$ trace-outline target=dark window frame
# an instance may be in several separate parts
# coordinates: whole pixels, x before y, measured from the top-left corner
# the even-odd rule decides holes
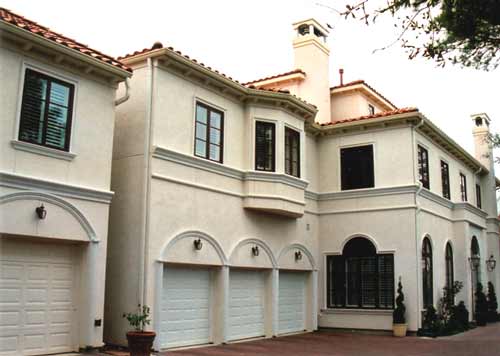
[[[199,101],[196,101],[195,108],[195,124],[194,147],[194,155],[201,158],[206,159],[210,161],[219,163],[223,164],[224,148],[224,112],[211,106]],[[199,106],[207,110],[207,121],[208,122],[204,123],[198,120],[197,114],[197,110],[198,106]],[[220,129],[211,126],[211,114],[212,112],[216,113],[220,115]],[[210,140],[210,134],[211,130],[216,130],[220,132],[220,143],[218,144],[212,143]],[[197,137],[197,124],[199,123],[206,126],[206,131],[205,138],[203,139]],[[218,146],[219,150],[219,159],[217,160],[210,158],[210,145]],[[205,143],[205,155],[197,154],[196,149],[196,144],[197,140]]]
[[[449,164],[441,159],[441,173],[442,189],[442,193],[443,197],[450,200],[451,199],[450,186],[450,185]]]
[[[419,180],[424,188],[430,189],[429,163],[429,157],[428,150],[424,147],[420,145],[417,145],[417,160],[418,168]]]
[[[482,201],[481,190],[481,186],[478,184],[476,184],[476,206],[480,209],[482,209]]]
[[[421,259],[422,267],[422,287],[423,303],[423,307],[426,308],[434,305],[433,272],[433,258],[432,245],[429,238],[425,237],[422,243]]]
[[[299,178],[300,178],[301,174],[301,170],[300,143],[300,132],[289,127],[285,125],[285,158],[285,174]],[[294,147],[294,142],[291,141],[296,139],[297,160],[295,163],[293,159]],[[293,166],[294,162],[296,165],[296,172],[294,172]]]
[[[75,89],[75,84],[60,79],[30,68],[26,68],[24,74],[23,90],[18,131],[18,140],[24,142],[44,147],[61,151],[69,152],[70,148],[74,111]],[[42,138],[40,143],[35,141],[26,139],[22,137],[23,133],[22,129],[24,118],[23,112],[26,110],[28,94],[26,88],[29,73],[48,82],[45,91],[45,105],[42,116]],[[50,104],[52,104],[62,108],[62,105],[50,102],[51,94],[51,89],[53,82],[69,89],[68,100],[68,106],[64,108],[67,110],[65,133],[65,138],[64,147],[60,147],[48,144],[47,142],[48,120],[49,116]]]
[[[370,104],[368,104],[368,109],[370,117],[371,116],[375,114],[375,109],[374,105]]]
[[[453,288],[454,280],[454,268],[453,253],[453,249],[450,242],[447,242],[446,247],[445,255],[446,277],[446,286],[449,291]],[[450,302],[454,303],[454,294],[452,293],[447,296],[451,298]]]
[[[374,153],[375,149],[373,144],[360,145],[340,148],[340,173],[341,177],[340,180],[341,190],[345,190],[366,189],[375,187],[375,172]],[[353,162],[360,163],[362,159],[353,159],[352,157],[346,158],[349,156],[353,156],[360,152],[364,154],[368,154],[366,161],[363,161],[364,165],[359,165],[353,168],[349,163]],[[353,176],[364,179],[363,181],[353,179]],[[359,171],[369,170],[371,174],[366,174],[366,172],[361,172]],[[350,161],[346,160],[350,159]]]
[[[255,147],[254,154],[255,152],[255,170],[258,171],[275,172],[276,166],[276,123],[272,122],[257,120],[255,123],[255,139],[254,143]],[[259,158],[259,152],[263,152],[258,148],[258,126],[260,125],[267,126],[272,128],[272,145],[271,143],[272,150],[271,155],[267,150],[268,144],[267,146],[268,141],[264,142],[264,146],[263,151],[265,151],[265,159],[271,156],[272,158],[271,163],[271,167],[259,168],[258,161],[263,158]]]
[[[394,254],[381,254],[377,253],[371,241],[363,237],[356,237],[347,243],[341,255],[329,255],[326,260],[327,268],[327,307],[335,309],[373,309],[392,310],[394,307]],[[371,251],[356,251],[359,253],[353,253],[348,250],[348,244],[355,240],[367,240],[362,243],[371,244]],[[363,265],[368,266],[370,265],[375,268],[371,273],[363,270]],[[368,281],[374,281],[371,286],[362,286]],[[365,300],[372,300],[373,304],[365,302]]]
[[[461,199],[463,202],[467,202],[468,201],[467,192],[467,179],[465,175],[466,174],[460,173],[460,187]]]

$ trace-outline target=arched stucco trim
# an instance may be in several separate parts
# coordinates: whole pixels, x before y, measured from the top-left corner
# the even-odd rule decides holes
[[[85,216],[78,208],[69,202],[55,195],[39,191],[21,191],[4,195],[0,197],[0,205],[19,200],[36,200],[56,205],[71,214],[78,222],[87,234],[89,241],[98,242],[97,236],[94,229],[87,218]]]
[[[316,264],[314,258],[309,250],[304,245],[297,243],[293,244],[291,244],[283,248],[278,255],[278,264],[281,260],[282,256],[283,256],[288,252],[291,250],[299,250],[306,255],[309,261],[311,270],[316,270]]]
[[[229,260],[231,261],[236,251],[242,247],[249,244],[254,244],[262,248],[266,253],[271,263],[273,268],[278,268],[278,264],[276,259],[270,247],[263,241],[259,239],[251,238],[247,238],[249,239],[244,239],[238,242],[236,245],[231,251]]]
[[[347,243],[351,240],[359,237],[368,239],[375,247],[377,253],[380,253],[381,251],[378,245],[378,244],[374,238],[366,234],[362,233],[357,233],[349,236],[344,240],[342,244],[339,252],[342,254]],[[391,252],[389,251],[382,251],[385,252]]]
[[[228,261],[226,256],[222,248],[215,238],[203,232],[195,230],[190,230],[181,233],[177,235],[172,239],[165,244],[162,248],[159,256],[158,261],[163,262],[169,262],[166,256],[169,250],[175,246],[176,243],[183,239],[188,238],[198,238],[206,242],[212,246],[218,255],[220,259],[222,265],[227,265]]]

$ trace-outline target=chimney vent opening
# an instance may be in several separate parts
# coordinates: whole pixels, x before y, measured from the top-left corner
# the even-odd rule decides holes
[[[481,127],[482,125],[482,118],[480,117],[476,117],[475,120],[475,124],[477,127]]]

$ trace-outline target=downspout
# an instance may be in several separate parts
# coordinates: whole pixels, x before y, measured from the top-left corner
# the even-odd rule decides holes
[[[154,68],[152,58],[147,58],[147,68],[148,68],[146,84],[146,117],[144,149],[144,166],[143,166],[145,189],[143,199],[143,214],[142,221],[143,221],[140,251],[139,282],[139,304],[144,305],[146,298],[146,293],[147,269],[148,259],[146,255],[150,255],[147,250],[149,237],[149,212],[150,194],[151,160],[150,153],[151,149],[152,127],[153,113],[152,109],[153,105],[154,85]]]
[[[125,87],[126,91],[123,97],[119,98],[114,101],[115,106],[118,106],[126,101],[130,98],[130,83],[129,78],[126,78],[125,83]]]
[[[415,196],[414,202],[416,207],[415,216],[415,247],[416,267],[415,271],[416,275],[417,297],[416,305],[417,307],[417,327],[420,325],[421,319],[420,295],[418,285],[419,287],[419,253],[418,255],[419,247],[419,233],[418,216],[421,210],[421,207],[419,203],[418,197],[422,190],[423,186],[421,182],[417,180],[417,174],[416,147],[417,145],[415,131],[424,124],[424,120],[425,119],[421,118],[419,123],[413,127],[412,132],[413,169],[414,181],[418,186]]]

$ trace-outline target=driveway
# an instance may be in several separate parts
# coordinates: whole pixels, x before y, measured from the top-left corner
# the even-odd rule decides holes
[[[441,355],[460,356],[500,356],[500,323],[496,323],[454,336],[434,339],[417,337],[395,338],[391,336],[357,334],[328,331],[321,331],[313,333],[296,335],[216,346],[188,349],[159,354],[161,355],[176,356],[295,356],[353,356],[357,355],[370,356],[390,356],[394,355],[415,356]]]

